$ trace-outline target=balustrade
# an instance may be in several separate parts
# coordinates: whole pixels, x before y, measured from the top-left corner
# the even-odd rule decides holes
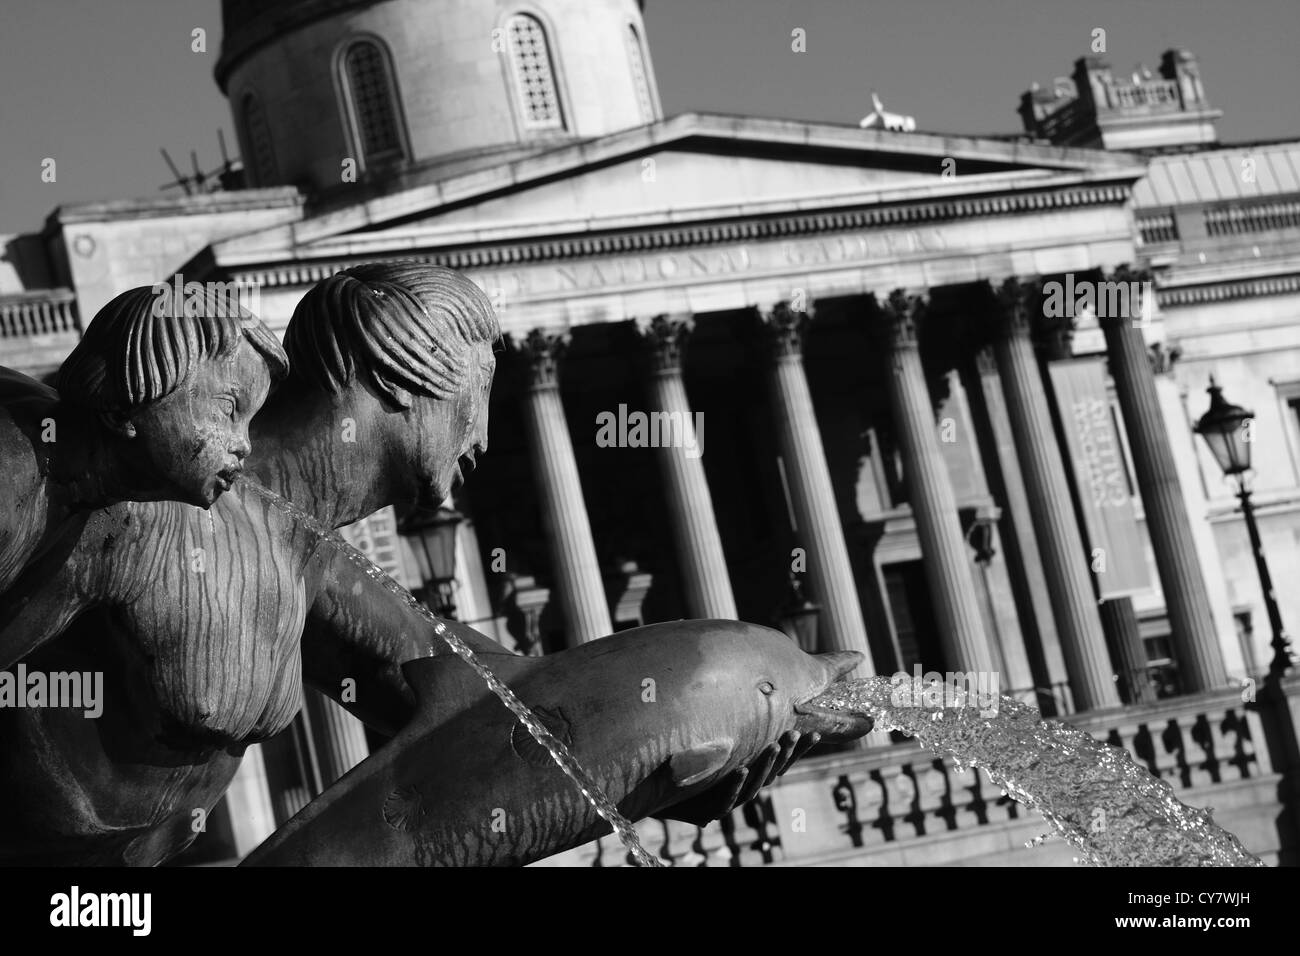
[[[47,290],[36,293],[24,293],[0,297],[0,338],[28,337],[67,332],[77,332],[79,328],[74,295],[70,290]]]

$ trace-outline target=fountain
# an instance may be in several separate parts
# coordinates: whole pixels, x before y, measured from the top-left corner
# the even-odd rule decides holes
[[[17,611],[0,619],[0,664],[105,673],[104,717],[94,724],[62,708],[0,710],[0,861],[150,865],[169,859],[192,841],[194,809],[211,810],[230,783],[246,746],[283,731],[299,708],[304,679],[336,695],[343,677],[355,683],[354,713],[394,738],[306,807],[249,857],[250,864],[324,863],[458,865],[523,865],[615,830],[643,866],[658,864],[639,844],[630,821],[653,815],[702,824],[747,801],[820,741],[860,738],[876,720],[986,769],[1018,798],[1040,809],[1092,862],[1251,863],[1237,842],[1102,745],[1006,699],[996,720],[889,706],[879,681],[845,684],[858,654],[808,655],[777,631],[733,621],[684,621],[638,628],[542,658],[519,658],[461,623],[442,621],[331,531],[389,504],[440,503],[486,445],[486,402],[496,364],[490,346],[500,333],[489,301],[466,277],[436,266],[390,263],[358,267],[326,280],[304,297],[285,336],[292,371],[253,422],[248,477],[219,473],[221,494],[203,497],[207,511],[173,500],[122,500],[96,510],[0,597]],[[270,374],[240,345],[259,386],[236,408],[219,394],[203,409],[176,403],[171,424],[181,432],[218,412],[237,424],[215,435],[235,449]],[[125,357],[148,369],[153,353]],[[658,694],[642,693],[648,675]]]

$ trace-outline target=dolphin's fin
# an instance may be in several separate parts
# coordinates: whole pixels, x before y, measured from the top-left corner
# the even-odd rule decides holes
[[[416,697],[419,720],[424,727],[438,726],[492,693],[482,677],[468,663],[451,652],[432,657],[412,659],[400,666]],[[476,655],[479,661],[507,686],[512,686],[524,675],[542,665],[544,659],[516,655],[504,651],[500,653]]]
[[[724,767],[731,758],[734,748],[734,742],[729,737],[709,741],[692,747],[687,750],[671,755],[669,762],[672,781],[677,787],[687,787],[699,782],[716,773]]]

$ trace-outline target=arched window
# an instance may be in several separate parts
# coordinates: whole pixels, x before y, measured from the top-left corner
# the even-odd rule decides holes
[[[527,130],[565,129],[565,123],[550,49],[544,28],[538,18],[525,14],[517,14],[506,21],[512,74],[514,78],[521,120]]]
[[[278,176],[270,128],[260,99],[250,90],[242,96],[240,112],[243,120],[245,145],[248,152],[245,168],[255,186],[268,186],[276,183]]]
[[[629,24],[626,37],[634,87],[639,109],[643,122],[648,123],[654,122],[657,116],[646,64],[645,51],[636,27]]]
[[[351,110],[352,123],[362,166],[382,161],[400,158],[404,155],[395,83],[386,53],[376,41],[358,40],[349,45],[343,57],[343,69]]]

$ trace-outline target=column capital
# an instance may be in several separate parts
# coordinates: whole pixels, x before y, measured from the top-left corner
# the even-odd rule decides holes
[[[505,336],[507,348],[521,356],[527,364],[526,383],[533,389],[558,387],[558,366],[569,345],[570,336],[567,331],[539,328],[531,329],[521,340],[509,334]]]
[[[1047,360],[1067,359],[1073,357],[1073,341],[1075,330],[1075,319],[1067,313],[1056,315],[1048,315],[1045,310],[1036,319],[1033,337],[1040,352]]]
[[[903,288],[895,288],[878,307],[890,346],[896,349],[918,347],[918,329],[928,309],[928,299],[924,294],[916,293]]]
[[[692,313],[659,314],[649,319],[634,319],[634,325],[637,335],[646,347],[645,351],[651,356],[653,369],[657,372],[681,371],[685,345],[694,329],[694,317]]]
[[[769,309],[755,306],[755,311],[760,320],[767,343],[771,349],[772,358],[797,357],[802,355],[803,337],[811,317],[811,304],[806,311],[794,311],[786,301],[779,301]]]
[[[995,326],[998,333],[1010,337],[1031,335],[1036,325],[1034,318],[1038,312],[1041,295],[1041,281],[1039,276],[1028,277],[1010,276],[995,288],[995,297],[999,312]]]

